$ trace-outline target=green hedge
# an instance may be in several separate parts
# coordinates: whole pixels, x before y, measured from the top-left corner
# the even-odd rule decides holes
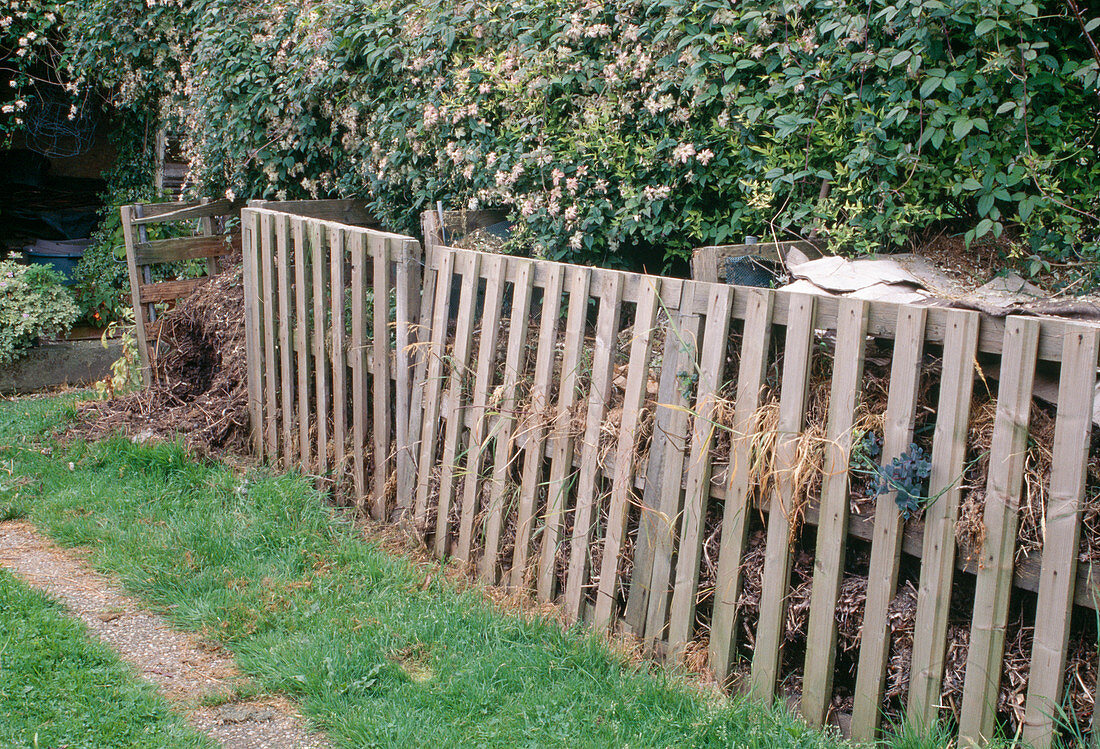
[[[516,217],[523,241],[548,255],[613,265],[682,258],[694,246],[757,234],[789,239],[818,229],[841,251],[890,248],[929,228],[966,232],[967,240],[1011,237],[1018,258],[1034,271],[1096,259],[1100,190],[1098,65],[1086,38],[1100,39],[1100,20],[1073,14],[1082,3],[1017,0],[816,0],[716,2],[438,2],[434,0],[330,0],[308,3],[260,0],[75,0],[65,5],[66,61],[87,83],[108,88],[119,105],[176,112],[187,135],[197,174],[206,187],[263,197],[362,196],[393,227],[412,231],[419,211],[440,199],[450,206],[505,207]]]

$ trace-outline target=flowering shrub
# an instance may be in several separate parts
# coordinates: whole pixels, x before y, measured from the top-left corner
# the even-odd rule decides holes
[[[67,289],[61,285],[61,277],[49,267],[40,265],[22,266],[11,260],[0,261],[0,366],[9,364],[20,357],[41,338],[55,337],[67,331],[77,319],[78,309]]]
[[[1100,201],[1098,56],[1092,38],[1100,25],[1074,0],[877,0],[869,5],[838,0],[612,1],[515,0],[509,3],[445,3],[438,0],[74,0],[64,4],[69,63],[75,79],[108,87],[117,104],[158,110],[179,122],[199,185],[241,195],[284,197],[363,196],[392,227],[414,231],[419,211],[439,200],[455,207],[505,207],[517,222],[520,240],[547,255],[615,265],[684,257],[691,247],[756,234],[788,239],[820,231],[839,250],[866,250],[903,244],[915,231],[935,227],[966,233],[967,241],[1010,234],[1022,261],[1071,264],[1096,258]]]

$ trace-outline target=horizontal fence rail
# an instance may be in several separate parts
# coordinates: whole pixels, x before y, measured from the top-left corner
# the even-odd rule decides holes
[[[762,701],[793,700],[815,726],[847,713],[854,738],[873,739],[885,712],[923,725],[953,710],[963,739],[989,740],[999,717],[1012,714],[1029,742],[1047,747],[1067,698],[1067,668],[1087,661],[1094,695],[1096,645],[1070,636],[1074,609],[1097,609],[1093,565],[1079,560],[1098,352],[1098,329],[1060,321],[812,296],[622,272],[432,245],[427,254],[410,238],[256,207],[243,212],[250,401],[257,454],[329,480],[378,519],[410,522],[435,554],[463,561],[484,581],[521,588],[595,628],[633,632],[654,652],[702,668]],[[1040,370],[1058,377],[1057,406],[1048,427],[1033,424],[1032,382]],[[1022,547],[1021,516],[1039,513],[1043,553]],[[1004,666],[1009,649],[1024,661],[1031,678],[1013,687]],[[1048,461],[1043,487],[1030,486],[1030,465],[1038,454]],[[914,472],[906,480],[883,480],[897,466]],[[980,529],[980,544],[965,543],[961,529]],[[986,434],[988,447],[970,445],[975,433]]]

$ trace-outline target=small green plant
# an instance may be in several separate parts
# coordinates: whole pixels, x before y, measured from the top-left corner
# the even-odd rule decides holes
[[[39,265],[23,266],[10,259],[0,262],[0,365],[10,364],[21,357],[41,339],[59,336],[68,331],[77,318],[78,310],[69,291],[63,286],[61,276],[50,267]]]
[[[108,347],[110,339],[118,334],[123,354],[111,365],[111,374],[94,384],[98,398],[109,399],[138,389],[142,386],[140,357],[134,333],[133,314],[132,309],[127,308],[121,311],[129,324],[120,326],[119,322],[113,320],[104,331],[101,340],[104,349]]]
[[[931,461],[921,446],[911,443],[900,455],[895,457],[886,465],[880,465],[877,461],[882,451],[882,439],[870,431],[862,440],[860,449],[855,454],[871,477],[869,490],[873,498],[896,491],[895,501],[903,517],[907,519],[921,511],[931,501],[926,495],[928,478],[931,470]]]

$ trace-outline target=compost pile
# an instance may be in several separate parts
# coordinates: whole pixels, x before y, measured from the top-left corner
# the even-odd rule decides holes
[[[160,353],[153,364],[154,381],[151,387],[106,401],[91,401],[82,406],[83,423],[78,427],[94,439],[121,430],[136,437],[179,438],[197,454],[231,453],[246,454],[249,448],[249,421],[246,381],[247,368],[241,268],[238,257],[227,269],[201,285],[160,318],[161,325],[156,340]]]

